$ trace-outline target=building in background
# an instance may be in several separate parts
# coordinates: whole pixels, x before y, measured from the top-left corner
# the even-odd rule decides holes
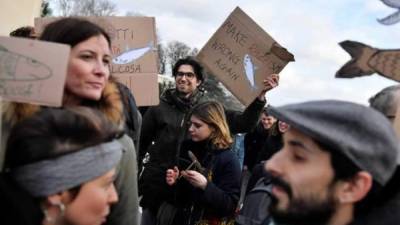
[[[40,16],[40,12],[41,8],[42,0],[0,0],[0,35],[8,36],[9,33],[19,27],[28,25],[33,26],[34,24],[34,18]]]

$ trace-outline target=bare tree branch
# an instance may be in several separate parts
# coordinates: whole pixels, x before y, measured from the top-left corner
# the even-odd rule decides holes
[[[57,0],[56,3],[61,14],[61,16],[111,16],[116,14],[117,8],[116,4],[108,0]]]
[[[75,2],[76,1],[64,0],[57,0],[56,3],[60,12],[60,16],[67,16],[71,15],[72,9]]]
[[[175,41],[171,41],[173,42],[169,42],[167,46],[166,53],[169,60],[169,64],[171,65],[171,69],[179,59],[187,57],[189,55],[191,48],[184,43],[183,42]]]

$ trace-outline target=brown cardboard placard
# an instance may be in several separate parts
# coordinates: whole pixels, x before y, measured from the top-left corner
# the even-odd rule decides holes
[[[112,40],[112,44],[113,62],[111,66],[111,74],[121,80],[130,81],[125,83],[129,87],[136,99],[138,106],[144,106],[157,105],[159,102],[159,92],[157,80],[158,68],[157,44],[155,26],[155,17],[83,17],[101,26],[109,33]],[[40,34],[45,25],[60,18],[35,18],[35,29]],[[150,76],[144,79],[143,76]]]
[[[5,100],[19,102],[25,102],[42,105],[57,106],[61,106],[63,94],[70,48],[69,46],[63,44],[53,43],[22,38],[0,37],[0,94]]]
[[[294,56],[283,48],[269,35],[238,7],[234,10],[201,50],[196,58],[213,74],[246,106],[250,104],[260,93],[263,86],[263,80],[269,75],[273,73],[278,73],[287,65],[289,61],[294,61]]]
[[[158,76],[152,76],[152,74],[148,74],[142,73],[143,74],[127,75],[116,75],[115,78],[120,82],[131,88],[137,92],[142,93],[149,93],[149,90],[152,90],[157,89],[157,94],[159,89],[158,86]],[[159,103],[159,97],[155,98],[151,95],[147,95],[143,94],[144,95],[139,95],[135,96],[136,103],[138,106],[149,105],[154,105]],[[158,102],[153,102],[156,100]]]

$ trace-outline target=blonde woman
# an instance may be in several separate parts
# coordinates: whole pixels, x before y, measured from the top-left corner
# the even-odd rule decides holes
[[[204,102],[194,107],[191,113],[189,132],[191,140],[183,143],[181,148],[179,165],[167,170],[166,175],[166,180],[167,184],[176,189],[174,196],[171,196],[170,202],[178,208],[173,224],[226,224],[233,217],[236,207],[239,195],[240,183],[240,166],[238,160],[235,155],[230,149],[232,141],[222,105],[216,102]],[[192,152],[195,157],[191,156]]]

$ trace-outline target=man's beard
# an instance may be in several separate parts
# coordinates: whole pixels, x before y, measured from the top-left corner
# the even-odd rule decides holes
[[[312,196],[299,198],[294,198],[292,191],[290,187],[286,182],[282,180],[277,178],[273,178],[272,181],[273,184],[282,188],[288,195],[289,201],[289,205],[287,209],[282,210],[277,208],[278,200],[273,195],[271,204],[269,208],[272,217],[275,223],[279,224],[283,224],[306,225],[323,225],[327,224],[332,217],[335,212],[337,201],[336,203],[335,199],[333,195],[332,187],[330,184],[326,198],[322,199],[316,196]]]

